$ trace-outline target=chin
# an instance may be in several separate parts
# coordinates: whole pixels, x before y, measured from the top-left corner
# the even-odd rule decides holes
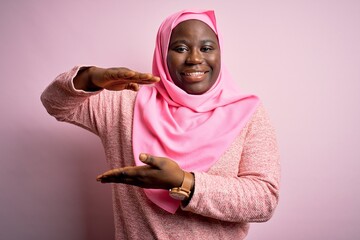
[[[196,95],[200,95],[206,93],[212,86],[213,85],[209,83],[211,82],[200,82],[196,84],[192,84],[192,86],[189,86],[185,91],[189,94]]]
[[[199,89],[197,88],[192,88],[184,90],[189,94],[194,95],[200,95],[205,93],[210,89],[208,88],[204,89],[204,88]]]

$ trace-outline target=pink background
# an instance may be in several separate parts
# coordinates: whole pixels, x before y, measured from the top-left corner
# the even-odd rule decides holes
[[[113,238],[113,224],[110,186],[96,183],[95,176],[107,169],[101,144],[96,136],[72,125],[57,122],[47,114],[39,99],[41,93],[48,83],[60,73],[78,64],[91,64],[105,67],[122,66],[145,72],[150,71],[156,30],[164,17],[175,11],[190,7],[215,9],[225,43],[224,58],[233,75],[245,91],[255,93],[262,98],[277,130],[282,158],[282,178],[280,203],[274,216],[269,222],[262,224],[253,224],[248,239],[360,239],[360,189],[359,185],[360,155],[360,1],[340,0],[287,1],[283,0],[236,1],[172,0],[110,1],[96,1],[2,0],[0,4],[0,69],[1,83],[0,106],[1,113],[0,144],[0,239],[12,240],[25,239],[83,239],[89,240]]]

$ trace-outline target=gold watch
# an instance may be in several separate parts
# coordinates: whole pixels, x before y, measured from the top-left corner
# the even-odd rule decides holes
[[[173,198],[177,200],[181,200],[182,201],[187,199],[190,197],[192,184],[193,178],[192,174],[188,172],[184,171],[184,178],[181,187],[176,187],[169,190],[169,195]]]

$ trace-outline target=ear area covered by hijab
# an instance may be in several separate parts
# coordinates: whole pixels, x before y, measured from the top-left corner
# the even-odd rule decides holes
[[[153,59],[153,74],[160,77],[161,81],[152,86],[143,86],[138,92],[135,104],[133,124],[133,148],[135,163],[140,166],[144,164],[138,159],[139,153],[148,153],[156,156],[169,158],[177,162],[182,169],[191,172],[206,172],[211,168],[232,143],[252,116],[259,102],[258,97],[242,93],[221,61],[221,69],[217,80],[210,90],[200,95],[190,95],[175,85],[171,79],[167,66],[167,52],[172,30],[181,22],[192,19],[200,20],[207,24],[217,35],[221,49],[222,45],[221,38],[216,24],[215,13],[211,10],[183,10],[170,16],[163,21],[158,31]],[[154,204],[171,213],[175,213],[180,205],[180,201],[171,198],[167,190],[157,189],[144,189],[146,195]]]

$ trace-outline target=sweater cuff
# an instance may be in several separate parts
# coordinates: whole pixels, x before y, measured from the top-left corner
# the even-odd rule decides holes
[[[190,201],[188,201],[186,205],[182,204],[181,205],[181,209],[184,211],[196,212],[199,202],[199,194],[202,188],[201,185],[201,176],[202,174],[198,172],[192,172],[194,176],[194,182],[195,180],[193,192],[191,197]]]
[[[69,88],[70,90],[78,95],[87,96],[95,95],[102,91],[103,91],[103,89],[96,91],[85,91],[80,89],[76,89],[74,85],[74,78],[76,77],[80,70],[84,69],[85,68],[89,68],[92,66],[82,65],[78,65],[80,66],[75,66],[69,73],[68,77],[69,81]]]

